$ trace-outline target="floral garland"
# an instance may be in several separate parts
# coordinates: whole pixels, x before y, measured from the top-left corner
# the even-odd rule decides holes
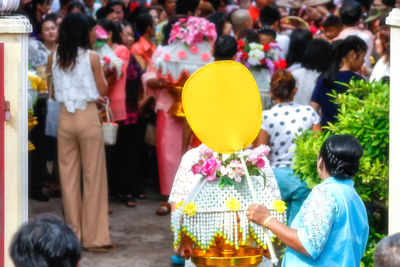
[[[245,171],[241,162],[239,153],[241,153],[245,160],[247,169],[250,175],[259,176],[263,176],[265,180],[265,174],[261,170],[266,165],[265,159],[268,155],[270,148],[264,145],[261,145],[255,149],[236,152],[232,154],[221,154],[213,151],[205,146],[200,148],[200,159],[192,167],[192,172],[195,174],[200,174],[208,181],[213,181],[220,177],[220,186],[221,188],[227,185],[233,185],[238,188],[242,185],[245,178]]]
[[[195,17],[189,17],[187,18],[182,18],[177,22],[172,27],[169,40],[169,44],[174,43],[172,42],[180,41],[190,47],[191,52],[197,49],[195,45],[204,41],[211,41],[213,44],[217,37],[216,29],[214,24],[203,18]]]
[[[237,61],[243,64],[248,68],[252,67],[261,68],[268,68],[271,74],[280,69],[282,70],[287,67],[286,61],[283,59],[279,59],[278,51],[280,48],[276,43],[264,44],[264,45],[254,42],[247,44],[242,40],[238,40],[238,46]]]

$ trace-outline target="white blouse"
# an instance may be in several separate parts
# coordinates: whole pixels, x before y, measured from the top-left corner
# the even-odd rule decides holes
[[[76,63],[73,69],[65,70],[61,69],[57,63],[57,57],[55,52],[54,54],[52,68],[52,77],[54,86],[55,98],[57,101],[64,104],[68,112],[74,113],[76,109],[85,110],[88,102],[95,102],[100,95],[97,89],[93,73],[90,62],[90,50],[85,50],[79,47]]]

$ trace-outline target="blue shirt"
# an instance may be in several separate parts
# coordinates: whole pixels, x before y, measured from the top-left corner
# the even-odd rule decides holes
[[[304,202],[299,212],[293,221],[290,227],[297,230],[297,234],[300,241],[310,256],[295,251],[288,247],[286,251],[282,265],[290,267],[309,266],[348,266],[350,267],[359,266],[366,246],[369,231],[367,215],[365,207],[362,201],[354,189],[354,182],[350,179],[343,180],[332,177],[325,180],[320,184],[314,188],[308,197]]]
[[[336,104],[332,102],[334,99],[326,94],[331,94],[334,89],[338,93],[343,93],[347,91],[347,87],[343,85],[335,83],[339,82],[348,84],[353,77],[356,80],[365,79],[357,73],[350,71],[340,71],[337,77],[331,88],[326,88],[323,82],[322,76],[319,78],[312,94],[311,101],[318,103],[320,105],[322,113],[321,125],[325,125],[329,122],[335,122],[338,108]]]

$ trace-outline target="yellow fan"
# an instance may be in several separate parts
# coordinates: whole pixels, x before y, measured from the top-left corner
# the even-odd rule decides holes
[[[249,146],[256,138],[260,129],[262,118],[262,106],[259,92],[255,81],[252,75],[246,67],[239,63],[234,61],[219,61],[207,65],[203,67],[190,76],[185,84],[182,95],[182,99],[185,116],[191,128],[198,138],[207,146],[213,150],[220,153],[233,153]]]

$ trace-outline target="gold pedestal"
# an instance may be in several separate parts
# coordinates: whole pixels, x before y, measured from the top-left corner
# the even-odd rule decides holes
[[[178,117],[185,117],[183,109],[182,100],[182,92],[183,88],[184,87],[175,85],[173,86],[169,86],[167,87],[167,91],[172,95],[174,99],[174,103],[170,108],[168,111],[168,113]]]
[[[237,249],[234,248],[234,246],[225,243],[225,239],[222,237],[215,237],[215,244],[205,251],[200,249],[194,249],[193,255],[191,257],[192,262],[198,267],[221,267],[226,266],[255,267],[259,265],[265,252],[262,248],[255,248],[247,246],[241,246]]]
[[[29,132],[38,124],[37,117],[31,116],[29,116],[28,119],[28,132]],[[28,140],[28,151],[31,151],[35,149],[35,146],[31,143],[32,142]]]

